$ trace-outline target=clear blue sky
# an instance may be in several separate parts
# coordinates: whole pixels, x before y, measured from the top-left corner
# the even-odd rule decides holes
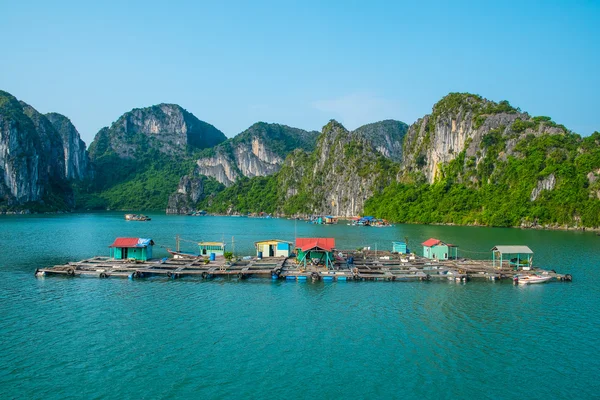
[[[600,1],[344,1],[258,1],[236,2],[148,1],[112,2],[0,0],[0,87],[43,112],[57,111],[70,117],[88,145],[97,131],[131,109],[165,102],[176,103],[233,137],[256,121],[277,122],[307,129],[319,129],[332,117],[350,128],[390,117],[410,123],[430,112],[433,104],[450,91],[469,91],[497,101],[505,99],[533,115],[547,115],[583,136],[600,129]]]

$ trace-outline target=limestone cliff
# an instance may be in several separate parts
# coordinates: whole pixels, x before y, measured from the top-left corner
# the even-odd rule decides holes
[[[89,155],[86,149],[86,145],[81,139],[78,131],[68,118],[63,115],[56,113],[48,113],[45,116],[52,124],[55,129],[61,136],[64,155],[65,175],[66,179],[73,180],[82,180],[90,177],[91,172],[90,170]]]
[[[492,161],[503,161],[512,156],[521,157],[515,150],[516,144],[529,135],[537,136],[568,133],[565,128],[556,124],[544,117],[533,118],[513,107],[507,101],[496,103],[471,94],[450,93],[434,106],[432,113],[416,121],[409,129],[405,137],[401,172],[398,180],[408,182],[421,179],[431,184],[443,177],[444,168],[459,156],[465,168],[460,175],[461,180],[467,179],[475,184],[482,178],[476,172],[489,155],[490,150],[498,150],[497,159]]]
[[[177,191],[170,196],[169,199],[166,211],[167,214],[188,214],[196,210],[196,204],[203,198],[204,194],[203,182],[201,177],[193,176],[187,176],[187,175],[181,178]]]
[[[361,213],[366,200],[389,184],[394,178],[399,166],[380,154],[374,143],[361,132],[350,132],[333,119],[323,129],[314,152],[309,154],[298,150],[288,157],[278,177],[280,190],[283,192],[284,204],[282,211],[286,213],[329,214],[339,216],[354,216]]]
[[[202,149],[212,147],[222,142],[226,139],[225,135],[213,126],[200,120],[180,106],[173,104],[160,104],[151,107],[135,109],[122,115],[119,119],[110,126],[99,131],[89,148],[92,161],[111,152],[123,159],[135,159],[137,155],[146,151],[152,149],[171,156],[183,156],[188,149]]]
[[[385,120],[362,126],[353,131],[355,135],[361,136],[370,141],[377,151],[387,158],[397,162],[402,161],[402,151],[404,138],[408,129],[408,125],[400,121],[392,120]]]
[[[309,151],[313,149],[317,134],[279,124],[270,124],[259,122],[233,138],[204,153],[197,161],[196,173],[214,178],[221,183],[230,186],[240,177],[268,176],[278,172],[287,154],[297,148]]]
[[[36,206],[46,210],[67,209],[73,206],[72,192],[65,175],[65,158],[62,138],[48,119],[26,103],[20,102],[13,96],[6,92],[0,91],[0,209],[19,209],[25,206]]]

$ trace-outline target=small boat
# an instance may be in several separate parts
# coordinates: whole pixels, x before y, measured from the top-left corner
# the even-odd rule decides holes
[[[553,279],[554,278],[550,276],[532,275],[518,275],[514,277],[514,282],[522,285],[533,284],[545,283]]]
[[[130,221],[149,221],[152,219],[151,218],[141,214],[125,214],[125,220]]]
[[[170,249],[166,250],[172,255],[174,259],[194,259],[202,256],[199,255],[199,254],[188,252],[174,251]]]

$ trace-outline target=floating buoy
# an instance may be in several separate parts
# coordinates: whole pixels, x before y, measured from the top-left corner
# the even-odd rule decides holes
[[[109,276],[104,272],[102,272],[99,274],[99,278],[106,278]]]
[[[565,275],[564,276],[564,280],[570,282],[572,281],[572,276],[571,274],[567,274]]]
[[[73,268],[69,268],[65,271],[67,271],[67,275],[70,276],[74,276],[75,274],[75,272]]]
[[[43,271],[38,270],[40,269],[36,269],[34,275],[36,277],[45,277],[46,275],[47,274]]]
[[[208,275],[207,272],[202,272],[201,276],[202,276],[203,279],[207,279]]]

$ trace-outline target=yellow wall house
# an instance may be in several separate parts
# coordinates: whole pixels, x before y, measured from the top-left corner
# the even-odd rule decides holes
[[[220,256],[224,255],[225,249],[226,244],[222,242],[200,242],[198,243],[199,247],[199,250],[201,255],[208,255],[212,253],[216,255],[220,255]]]
[[[257,250],[257,257],[288,257],[293,250],[293,243],[285,241],[276,239],[271,240],[267,240],[255,242],[255,246]]]

